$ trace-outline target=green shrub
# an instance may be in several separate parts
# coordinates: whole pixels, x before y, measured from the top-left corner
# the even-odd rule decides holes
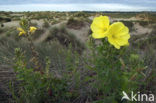
[[[48,20],[44,20],[43,27],[46,28],[50,27]]]
[[[35,40],[39,38],[40,36],[44,35],[45,31],[45,29],[38,28],[32,36],[32,39]]]
[[[0,28],[0,33],[3,33],[4,29],[3,31],[3,28]]]
[[[73,15],[76,17],[83,17],[87,18],[88,16],[88,14],[84,12],[78,12]]]
[[[16,75],[17,80],[20,81],[20,85],[16,85],[18,86],[18,91],[17,89],[16,95],[19,97],[14,96],[14,99],[19,103],[23,102],[26,103],[38,103],[49,102],[47,103],[54,102],[63,102],[64,98],[65,99],[67,92],[66,83],[68,82],[62,78],[57,78],[52,74],[49,72],[49,68],[50,62],[48,58],[47,57],[46,64],[46,69],[41,71],[34,71],[34,69],[30,68],[26,68],[26,64],[24,55],[21,50],[22,49],[16,48],[15,51],[16,55],[15,60],[15,64],[14,68]],[[15,94],[14,92],[13,94]]]
[[[98,103],[104,102],[102,103],[117,103],[121,102],[121,95],[122,91],[126,91],[126,93],[130,93],[132,91],[136,92],[139,91],[139,87],[144,84],[138,82],[142,80],[143,76],[141,73],[145,68],[145,67],[142,60],[140,59],[139,58],[137,54],[135,55],[138,57],[134,58],[134,56],[130,53],[134,53],[128,51],[128,48],[121,48],[121,50],[118,50],[108,44],[107,40],[103,39],[102,42],[102,44],[96,45],[95,46],[94,42],[95,41],[91,42],[92,52],[93,53],[91,57],[93,57],[91,63],[93,66],[89,66],[91,70],[93,70],[95,73],[94,77],[91,77],[95,79],[96,80],[92,84],[94,88],[97,88],[97,98],[99,98],[99,99],[95,101]],[[141,68],[142,68],[142,70],[138,70]]]
[[[10,22],[11,20],[11,18],[5,17],[0,17],[0,21],[3,22]]]
[[[64,62],[64,68],[58,67],[54,64],[56,68],[53,72],[48,68],[50,67],[49,63],[50,63],[49,59],[45,60],[46,64],[44,71],[34,71],[34,69],[29,69],[24,66],[26,65],[30,65],[25,62],[24,55],[21,51],[21,49],[16,49],[15,67],[14,67],[17,74],[17,79],[21,81],[18,94],[19,93],[20,97],[15,98],[22,102],[23,101],[36,103],[45,102],[51,102],[62,103],[66,102],[70,103],[74,101],[77,102],[81,101],[86,102],[87,97],[89,102],[104,102],[102,103],[113,102],[117,103],[121,102],[122,91],[129,93],[132,91],[136,92],[139,91],[140,86],[145,85],[142,83],[140,83],[143,77],[141,74],[145,68],[143,62],[135,52],[130,51],[125,47],[120,50],[118,50],[108,44],[107,40],[103,39],[102,42],[104,44],[94,45],[94,41],[90,41],[89,46],[92,51],[89,53],[88,57],[79,55],[76,51],[74,52],[70,47],[67,52],[61,51],[66,54]],[[47,50],[43,48],[43,52]],[[52,97],[50,96],[52,92]],[[52,61],[55,59],[51,59]]]

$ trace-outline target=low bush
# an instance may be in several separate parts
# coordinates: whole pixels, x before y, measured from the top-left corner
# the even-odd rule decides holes
[[[43,27],[46,28],[50,27],[48,20],[44,20]]]
[[[76,38],[75,35],[67,31],[67,29],[63,26],[59,28],[52,28],[50,32],[51,34],[47,39],[47,41],[57,39],[60,43],[61,44],[67,47],[71,44],[73,48],[79,52],[80,54],[85,48],[85,47],[83,43],[81,43],[81,41]]]
[[[67,27],[69,28],[76,29],[81,29],[84,25],[84,21],[76,19],[75,19],[72,17],[71,19],[70,17],[67,23]]]

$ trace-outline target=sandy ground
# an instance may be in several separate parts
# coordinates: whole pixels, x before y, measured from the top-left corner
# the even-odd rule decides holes
[[[85,42],[87,39],[89,27],[89,23],[88,25],[86,25],[80,29],[79,30],[71,29],[67,28],[67,30],[73,34],[80,40],[83,42]],[[63,22],[59,23],[53,25],[48,28],[47,29],[45,33],[38,38],[35,42],[36,43],[42,42],[43,41],[48,37],[50,33],[49,32],[49,28],[58,27],[66,23],[68,21],[61,21]],[[4,26],[7,27],[19,27],[20,25],[19,26],[19,21],[13,21],[5,23],[4,22]],[[32,23],[37,23],[38,27],[41,28],[44,22],[43,20],[32,20]]]
[[[19,21],[13,21],[9,22],[3,23],[5,27],[19,27]]]
[[[88,39],[88,32],[90,28],[90,26],[89,25],[85,25],[85,26],[78,30],[72,29],[67,28],[67,30],[75,35],[77,39],[81,41],[82,43],[86,43],[86,42]]]
[[[20,25],[19,26],[19,21],[13,21],[9,22],[3,23],[5,27],[19,27]],[[41,27],[43,25],[44,21],[42,20],[31,20],[32,23],[37,23],[37,25]]]
[[[66,21],[63,21],[63,22],[55,24],[51,26],[48,28],[47,28],[46,32],[42,35],[35,41],[33,42],[38,43],[43,41],[50,35],[49,31],[50,33],[50,29],[49,28],[59,27],[60,26],[66,23]]]
[[[73,34],[80,40],[83,42],[87,42],[86,41],[88,37],[88,32],[90,28],[89,24],[86,24],[85,26],[78,30],[67,28],[67,30]],[[140,23],[135,23],[134,26],[134,31],[130,31],[130,34],[133,35],[137,35],[148,34],[152,32],[152,28],[148,27],[149,26],[144,27],[140,25],[138,24]],[[49,28],[56,27],[62,26],[61,25],[66,23],[68,21],[62,21],[62,22],[55,24],[48,28],[47,29],[45,33],[38,38],[35,42],[36,43],[42,42],[43,41],[47,38],[50,33],[49,32]],[[19,27],[19,21],[10,21],[12,22],[8,22],[4,23],[4,26],[7,27]],[[134,21],[139,20],[134,17],[131,18],[110,18],[111,21],[118,21],[122,20],[127,21]],[[43,20],[32,20],[31,19],[32,23],[37,23],[37,26],[40,28],[42,28],[42,26],[44,22]],[[92,16],[90,17],[88,18],[92,20],[93,20],[94,17]]]
[[[132,17],[130,18],[109,18],[113,21],[138,21],[141,20],[134,17]]]
[[[151,33],[153,29],[149,27],[144,27],[140,25],[138,24],[140,23],[135,23],[134,26],[135,31],[133,31],[132,30],[131,35],[136,35],[149,34]]]

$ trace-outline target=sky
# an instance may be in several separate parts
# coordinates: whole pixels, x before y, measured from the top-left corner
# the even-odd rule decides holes
[[[0,0],[0,11],[156,11],[156,0]]]

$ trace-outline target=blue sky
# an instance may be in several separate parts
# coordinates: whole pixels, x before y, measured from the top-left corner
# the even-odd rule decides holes
[[[156,0],[0,0],[0,11],[80,11],[84,10],[93,11],[156,11]]]

